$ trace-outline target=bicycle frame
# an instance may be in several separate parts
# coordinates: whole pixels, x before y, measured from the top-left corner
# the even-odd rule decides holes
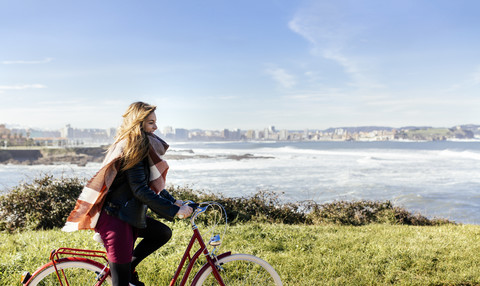
[[[181,260],[169,285],[173,286],[177,281],[188,260],[185,272],[179,285],[183,286],[187,283],[195,263],[203,252],[206,259],[207,263],[203,265],[192,280],[192,285],[195,285],[202,274],[210,267],[215,278],[221,286],[225,286],[215,263],[220,259],[231,255],[231,252],[226,252],[218,256],[209,252],[201,234],[194,221],[197,215],[205,211],[207,207],[198,209],[192,216],[191,219],[193,234]],[[70,286],[63,270],[59,270],[56,265],[60,262],[67,261],[83,261],[94,265],[103,270],[98,275],[98,282],[94,285],[102,285],[110,273],[107,256],[105,251],[68,248],[60,248],[57,250],[52,250],[50,257],[50,262],[44,265],[35,271],[31,277],[34,277],[36,274],[53,265],[60,285]],[[190,252],[192,251],[193,247],[196,242],[199,244],[198,250],[191,256]],[[104,265],[93,258],[105,260]],[[68,257],[61,258],[61,255],[71,255]],[[23,285],[28,285],[30,280]]]
[[[202,253],[205,255],[207,262],[199,271],[195,276],[191,284],[194,285],[200,276],[208,267],[212,267],[212,272],[214,276],[221,286],[225,286],[225,285],[221,277],[215,264],[215,260],[217,260],[217,257],[213,258],[208,251],[206,246],[200,233],[197,227],[194,224],[193,229],[193,235],[190,241],[179,265],[169,285],[170,286],[174,286],[179,277],[182,270],[188,258],[189,262],[185,272],[180,283],[180,286],[186,285],[189,276],[194,264],[198,259]],[[195,252],[193,256],[190,256],[190,252],[192,249],[196,241],[200,245],[199,249]],[[231,255],[231,252],[227,252],[217,256],[220,258]]]

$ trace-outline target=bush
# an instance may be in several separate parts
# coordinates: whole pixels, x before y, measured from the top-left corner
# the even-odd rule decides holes
[[[235,223],[253,221],[258,222],[296,224],[329,224],[352,225],[356,226],[374,223],[403,224],[412,225],[436,225],[450,223],[450,221],[441,219],[430,219],[418,214],[412,214],[406,210],[392,205],[390,201],[381,202],[371,201],[339,201],[331,203],[321,204],[311,201],[306,201],[294,203],[283,203],[280,198],[280,194],[270,191],[260,191],[249,197],[227,197],[203,191],[194,190],[187,187],[176,187],[172,186],[167,189],[177,199],[199,202],[206,201],[216,201],[225,207],[229,223]],[[23,184],[10,190],[8,194],[0,196],[0,230],[12,232],[27,229],[35,230],[62,227],[75,204],[85,182],[75,178],[67,178],[55,179],[50,174],[43,177],[35,179],[29,184]],[[157,216],[151,212],[151,216]]]
[[[453,223],[444,219],[429,219],[419,214],[413,214],[402,208],[396,207],[389,201],[382,202],[374,201],[364,201],[355,201],[349,202],[345,201],[341,201],[325,204],[317,204],[313,202],[309,203],[306,208],[310,210],[308,217],[315,224],[328,223],[357,226],[375,223],[402,224],[407,225],[417,225],[421,226],[436,225]]]
[[[299,224],[305,224],[308,220],[306,214],[301,211],[303,205],[291,203],[282,203],[279,194],[272,191],[259,191],[250,197],[228,197],[200,191],[196,191],[188,188],[171,187],[167,190],[175,197],[182,200],[192,200],[196,202],[209,201],[215,201],[223,205],[226,211],[229,222],[232,223],[252,221],[274,223]]]
[[[282,203],[280,199],[279,194],[272,191],[260,191],[249,197],[241,197],[229,198],[222,195],[216,195],[187,188],[170,187],[169,192],[175,197],[182,200],[205,201],[215,201],[221,203],[226,209],[228,218],[231,223],[251,221],[249,220],[260,222],[294,224],[335,224],[359,226],[374,223],[380,223],[414,225],[424,226],[445,224],[454,222],[443,219],[429,219],[419,214],[413,214],[402,208],[396,207],[389,201],[382,202],[376,201],[338,201],[330,203],[320,204],[313,201],[305,201],[293,203]]]
[[[13,189],[7,194],[0,197],[0,230],[13,231],[27,229],[35,230],[42,229],[49,229],[63,226],[66,219],[75,205],[77,199],[83,187],[83,182],[76,178],[67,178],[55,179],[50,175],[46,175],[41,178],[34,179],[32,183],[27,184],[23,184]]]

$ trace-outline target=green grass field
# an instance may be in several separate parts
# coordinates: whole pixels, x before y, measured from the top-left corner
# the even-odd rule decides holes
[[[474,225],[413,226],[378,224],[359,226],[318,225],[314,226],[247,223],[229,227],[221,250],[253,254],[269,262],[278,272],[286,285],[476,285],[480,285],[480,226]],[[81,231],[73,233],[64,233],[57,229],[47,231],[28,231],[12,234],[0,233],[0,285],[20,285],[20,275],[25,270],[32,272],[39,266],[47,262],[51,249],[62,247],[90,248],[101,249],[100,245],[91,239],[93,232]],[[170,242],[139,265],[138,271],[142,280],[148,285],[168,285],[189,239],[191,234],[190,228],[185,222],[177,221],[172,227],[174,235]]]

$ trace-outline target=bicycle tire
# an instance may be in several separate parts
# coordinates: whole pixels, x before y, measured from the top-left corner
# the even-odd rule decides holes
[[[283,285],[280,277],[273,267],[265,261],[255,256],[247,254],[234,254],[219,259],[217,263],[220,267],[219,268],[220,275],[224,281],[225,285],[231,286],[234,285],[270,285],[281,286]],[[198,279],[196,284],[197,286],[204,285],[219,285],[212,273],[212,267],[208,266]]]
[[[90,260],[84,259],[79,259],[74,257],[72,258],[68,258],[62,259],[56,263],[57,270],[63,270],[70,286],[83,286],[94,285],[98,282],[97,278],[99,273],[101,273],[103,268],[100,264]],[[53,264],[34,274],[27,285],[35,286],[58,285],[59,284],[55,268]],[[111,279],[109,275],[106,280],[102,285],[111,285]]]

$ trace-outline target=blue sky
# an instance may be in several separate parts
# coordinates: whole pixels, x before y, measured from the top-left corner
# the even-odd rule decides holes
[[[0,0],[0,123],[57,130],[67,124],[80,128],[102,128],[117,127],[126,108],[131,102],[141,100],[157,105],[158,125],[184,128],[221,129],[225,128],[258,129],[273,125],[278,129],[324,129],[330,127],[375,125],[398,127],[412,125],[444,126],[449,127],[459,124],[480,124],[480,0],[338,0],[326,1],[264,0],[218,1],[206,0],[96,1],[46,0],[42,1]]]

